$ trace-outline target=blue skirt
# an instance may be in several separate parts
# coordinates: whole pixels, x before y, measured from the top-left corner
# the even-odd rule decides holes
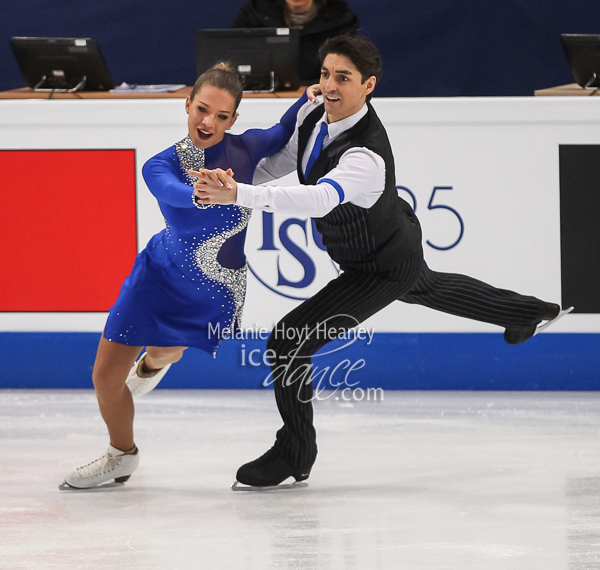
[[[198,281],[184,277],[180,270],[171,259],[163,244],[163,231],[152,238],[144,250],[138,254],[131,273],[123,283],[117,300],[110,310],[104,333],[105,338],[111,341],[133,346],[179,346],[194,347],[215,354],[223,333],[231,326],[235,313],[235,305],[232,293],[226,287],[209,279]]]

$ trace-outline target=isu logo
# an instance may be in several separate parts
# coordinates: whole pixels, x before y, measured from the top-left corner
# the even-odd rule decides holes
[[[339,269],[327,254],[313,220],[309,218],[291,218],[281,214],[266,212],[255,212],[248,228],[247,246],[249,270],[262,285],[281,296],[297,300],[306,300],[339,275]],[[424,230],[424,242],[429,248],[442,252],[454,249],[460,244],[464,236],[465,226],[462,216],[456,209],[444,201],[452,197],[453,186],[434,186],[430,192],[418,193],[405,186],[396,186],[398,194],[410,204],[419,216]]]
[[[247,239],[248,265],[250,271],[262,285],[281,296],[297,300],[306,300],[339,274],[339,269],[327,254],[313,220],[309,218],[289,218],[282,214],[263,212],[256,212],[249,226]]]

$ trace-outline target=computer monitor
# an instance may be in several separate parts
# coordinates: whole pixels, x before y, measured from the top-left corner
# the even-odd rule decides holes
[[[278,91],[299,89],[298,63],[299,55],[299,30],[294,28],[238,28],[236,29],[202,29],[196,33],[196,59],[198,76],[220,61],[230,62],[239,75],[246,91]]]
[[[114,82],[104,60],[96,41],[89,38],[11,37],[11,45],[21,71],[29,86],[40,91],[105,91],[114,88]]]
[[[583,88],[600,88],[600,34],[562,34],[561,39],[562,45],[576,81]]]

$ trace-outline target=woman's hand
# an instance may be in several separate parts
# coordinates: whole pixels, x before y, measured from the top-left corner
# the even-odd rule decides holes
[[[308,99],[314,103],[318,103],[317,96],[317,95],[321,94],[320,84],[314,84],[308,87],[307,87],[306,91]]]
[[[233,178],[233,172],[230,168],[226,171],[219,169],[210,170],[206,169],[202,169],[199,171],[189,170],[188,174],[195,176],[198,180],[193,186],[195,195],[199,203],[204,204],[219,204],[224,205],[235,204],[237,197],[237,183]]]

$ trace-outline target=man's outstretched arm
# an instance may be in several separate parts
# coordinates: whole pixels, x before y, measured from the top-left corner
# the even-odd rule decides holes
[[[235,204],[261,210],[316,217],[324,216],[339,204],[361,198],[365,195],[374,194],[372,202],[381,194],[385,185],[385,165],[383,159],[367,149],[353,148],[344,154],[338,165],[313,185],[275,186],[260,186],[238,183],[226,172],[220,169],[212,170],[190,171],[191,175],[198,177],[198,181],[193,187],[199,204]]]

